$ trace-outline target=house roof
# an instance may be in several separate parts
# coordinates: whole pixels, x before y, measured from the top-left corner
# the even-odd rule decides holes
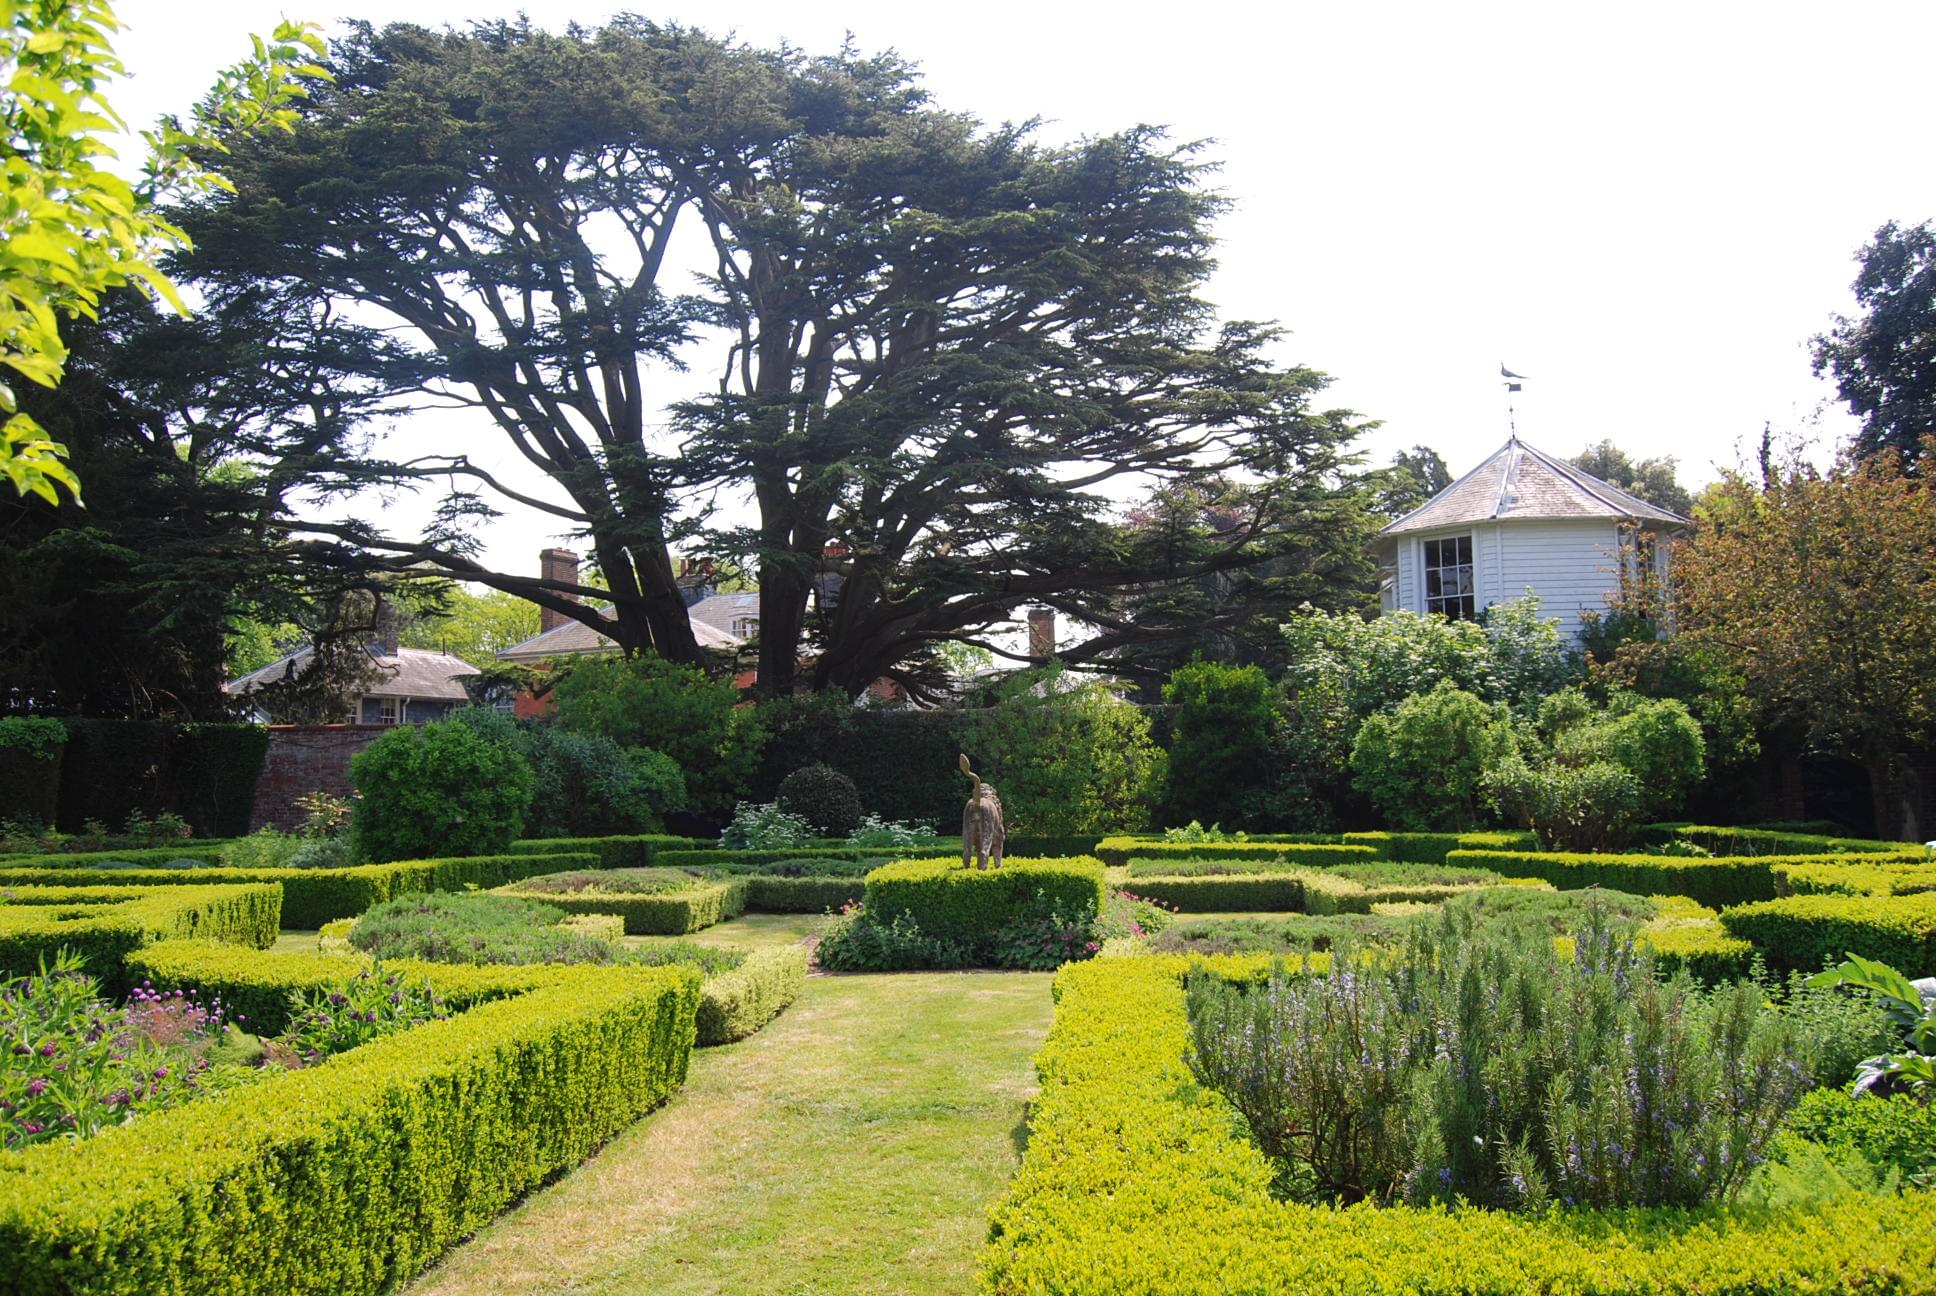
[[[581,621],[568,620],[563,624],[497,653],[498,659],[519,663],[539,663],[560,657],[615,651],[617,646],[613,639]],[[700,619],[698,612],[709,600],[703,600],[689,611],[695,636],[701,648],[728,648],[736,646],[741,640],[724,628]]]
[[[755,591],[711,595],[694,604],[688,611],[697,631],[699,626],[704,625],[733,637],[735,643],[740,638],[732,628],[737,620],[748,617],[757,619],[759,615],[759,593]]]
[[[403,647],[395,656],[370,653],[380,678],[359,694],[365,697],[465,701],[469,696],[460,679],[481,674],[477,668],[459,658],[441,652]],[[233,696],[244,695],[300,671],[314,653],[307,644],[275,662],[225,684],[224,691]]]
[[[1489,458],[1416,509],[1383,528],[1381,537],[1482,521],[1581,518],[1607,518],[1680,525],[1688,520],[1521,442],[1513,437]]]

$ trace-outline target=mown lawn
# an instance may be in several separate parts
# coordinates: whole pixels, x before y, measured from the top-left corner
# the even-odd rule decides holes
[[[765,1030],[739,1045],[696,1051],[686,1087],[670,1104],[612,1142],[601,1154],[490,1227],[409,1288],[410,1296],[480,1296],[484,1293],[757,1293],[761,1296],[957,1296],[970,1290],[988,1205],[1015,1171],[1033,1079],[1031,1061],[1052,1016],[1048,976],[1021,972],[813,977],[803,997]]]
[[[826,921],[825,915],[791,914],[748,914],[681,937],[627,937],[624,943],[637,945],[669,940],[682,940],[710,946],[751,950],[795,944],[819,932]]]

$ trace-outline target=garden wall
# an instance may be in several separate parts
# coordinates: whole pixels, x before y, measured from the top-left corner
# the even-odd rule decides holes
[[[293,805],[295,798],[319,791],[346,798],[352,790],[349,768],[351,758],[389,730],[388,726],[339,724],[333,725],[270,725],[268,751],[256,787],[254,812],[248,826],[251,831],[267,826],[291,831],[301,826],[306,816]]]

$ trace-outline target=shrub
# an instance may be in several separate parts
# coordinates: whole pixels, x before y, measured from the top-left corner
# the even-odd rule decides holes
[[[812,827],[806,820],[783,809],[776,803],[761,804],[742,802],[736,805],[732,821],[720,836],[720,847],[727,849],[783,850],[808,845],[813,839]]]
[[[847,836],[847,844],[856,848],[874,850],[897,850],[934,844],[936,838],[935,829],[924,823],[905,823],[898,821],[884,821],[877,815],[871,813],[864,816]]]
[[[1631,854],[1582,854],[1558,852],[1460,849],[1447,854],[1447,863],[1490,870],[1509,877],[1535,878],[1565,889],[1596,886],[1649,895],[1683,895],[1716,909],[1775,897],[1775,870],[1794,861],[1772,856],[1745,858],[1710,858]]]
[[[1277,711],[1274,693],[1264,672],[1257,666],[1236,667],[1198,660],[1177,669],[1163,688],[1163,700],[1176,708],[1162,801],[1164,819],[1171,823],[1200,818],[1236,825],[1244,822],[1245,794],[1263,787]]]
[[[448,721],[395,728],[351,759],[351,776],[360,794],[353,829],[358,854],[379,862],[443,855],[481,855],[501,851],[520,835],[533,785],[532,769],[511,746],[481,738],[466,724]]]
[[[1017,907],[993,935],[990,945],[995,966],[1027,970],[1052,970],[1064,962],[1092,956],[1101,950],[1100,913],[1095,908],[1065,910],[1062,904],[1038,891],[1033,900]]]
[[[863,811],[859,793],[852,779],[826,764],[813,764],[801,768],[788,775],[780,784],[775,802],[780,810],[806,823],[814,834],[827,837],[846,837],[860,825]],[[768,845],[766,841],[748,841],[725,844]],[[741,822],[736,812],[735,826]]]
[[[266,827],[223,846],[220,852],[221,865],[228,868],[249,869],[291,867],[298,851],[308,843],[301,838],[270,827]]]
[[[292,1071],[97,1135],[0,1155],[0,1252],[9,1258],[9,1280],[31,1291],[172,1291],[189,1296],[246,1289],[285,1292],[325,1290],[355,1296],[393,1289],[526,1194],[547,1182],[668,1096],[684,1080],[694,1028],[698,978],[684,969],[567,969],[488,969],[512,995],[346,1053],[322,1067]],[[342,961],[301,955],[304,965]]]
[[[514,885],[500,889],[499,893],[519,898],[537,899],[571,913],[615,913],[623,916],[627,935],[684,935],[740,915],[746,908],[747,882],[736,880],[709,884],[697,881],[684,888],[656,893],[610,892],[589,888],[565,893],[526,891]]]
[[[1008,828],[1017,834],[1086,833],[1145,826],[1163,778],[1164,755],[1151,739],[1149,717],[1104,681],[1075,682],[1058,663],[1017,673],[995,686],[993,704],[969,709],[962,727],[963,750],[973,754],[983,778],[998,787]],[[961,783],[958,803],[968,789]]]
[[[247,885],[105,886],[10,886],[0,907],[0,976],[31,974],[65,948],[79,955],[88,971],[112,992],[125,989],[124,959],[145,944],[174,937],[193,936],[263,948],[275,941],[282,895],[273,884]]]
[[[448,1015],[427,980],[410,980],[377,964],[310,990],[292,989],[288,1024],[282,1036],[301,1059],[310,1064],[432,1020],[442,1020]]]
[[[633,658],[591,657],[578,659],[553,685],[558,726],[565,732],[600,736],[627,750],[642,748],[665,754],[683,773],[689,807],[705,814],[724,810],[752,778],[763,735],[755,712],[739,708],[739,696],[730,679],[713,679],[702,671],[645,653]]]
[[[585,837],[655,832],[662,828],[664,814],[683,808],[685,801],[684,779],[676,763],[660,752],[645,748],[626,749],[602,734],[568,731],[549,721],[521,721],[490,708],[472,707],[457,711],[452,719],[469,727],[482,738],[515,749],[532,768],[532,792],[525,811],[523,832],[532,837]]]
[[[59,720],[45,717],[0,717],[0,821],[27,821],[51,826],[56,820],[63,751],[67,740],[67,729]]]
[[[962,945],[924,933],[913,915],[903,912],[886,919],[876,919],[858,904],[847,908],[825,926],[815,956],[823,968],[843,972],[879,972],[971,967],[975,960],[973,953]]]
[[[1936,971],[1936,892],[1894,897],[1854,897],[1830,895],[1803,895],[1742,905],[1722,910],[1721,921],[1730,934],[1752,942],[1776,971],[1815,971],[1851,952],[1907,970],[1913,977]]]
[[[1630,694],[1618,694],[1606,715],[1566,729],[1555,738],[1555,753],[1562,763],[1583,766],[1605,761],[1627,771],[1636,780],[1641,798],[1641,813],[1659,818],[1677,811],[1687,795],[1700,781],[1705,771],[1705,745],[1700,726],[1681,702],[1672,699],[1647,701]]]
[[[1484,795],[1504,814],[1533,830],[1546,849],[1570,852],[1609,852],[1624,846],[1640,818],[1644,798],[1640,781],[1626,769],[1604,759],[1576,767],[1553,762],[1533,765],[1514,755],[1488,770],[1483,782]]]
[[[598,856],[598,866],[609,869],[652,866],[659,851],[689,848],[696,844],[691,838],[658,834],[628,834],[611,836],[575,838],[532,838],[513,843],[506,849],[513,854],[546,854],[590,852]]]
[[[1306,873],[1275,872],[1243,875],[1192,877],[1135,877],[1130,884],[1136,893],[1164,904],[1179,912],[1275,912],[1294,913],[1306,911]]]
[[[560,927],[566,912],[553,906],[492,895],[428,893],[391,900],[370,909],[357,920],[349,935],[350,945],[379,959],[410,959],[471,964],[612,963],[618,954],[610,943],[593,935]]]
[[[1148,949],[1155,954],[1229,955],[1296,954],[1327,951],[1340,943],[1354,943],[1361,947],[1401,941],[1415,918],[1365,914],[1351,914],[1318,916],[1301,914],[1267,918],[1236,918],[1193,920],[1176,923],[1149,941]]]
[[[236,836],[246,831],[267,749],[267,731],[259,725],[185,724],[163,721],[70,718],[64,721],[69,736],[62,758],[58,821],[68,831],[82,831],[87,822],[122,823],[133,812],[152,817],[166,810],[180,814],[199,836]]]
[[[826,913],[840,910],[851,904],[858,904],[864,895],[864,882],[860,876],[830,877],[796,877],[755,875],[745,878],[747,911],[759,913]]]
[[[1485,773],[1512,755],[1517,746],[1506,709],[1444,684],[1431,693],[1408,699],[1389,714],[1374,714],[1359,728],[1350,759],[1355,787],[1373,803],[1388,824],[1402,830],[1464,829],[1476,826],[1482,819],[1480,790]]]
[[[1098,842],[1095,854],[1111,866],[1122,866],[1132,858],[1146,861],[1204,859],[1250,859],[1317,866],[1348,863],[1366,863],[1378,858],[1378,852],[1370,845],[1252,839],[1240,842],[1174,842],[1132,837],[1107,837]]]
[[[697,1041],[702,1047],[730,1043],[754,1034],[794,1001],[805,987],[808,960],[805,946],[760,950],[746,956],[736,969],[710,977],[703,985],[697,1013]]]
[[[991,957],[995,935],[1016,918],[1045,904],[1070,921],[1093,922],[1105,899],[1102,864],[1095,860],[1044,860],[1008,859],[1000,869],[965,869],[950,861],[902,861],[882,866],[866,876],[864,907],[874,921],[888,924],[903,913],[911,917],[925,936],[966,948],[979,960]]]
[[[1784,1124],[1785,1136],[1811,1140],[1836,1153],[1856,1152],[1878,1169],[1896,1169],[1908,1185],[1926,1190],[1936,1188],[1936,1107],[1903,1093],[1885,1097],[1852,1094],[1835,1089],[1821,1089],[1806,1095]]]
[[[1936,1205],[1924,1194],[1837,1201],[1809,1211],[1558,1211],[1544,1218],[1481,1210],[1338,1209],[1273,1201],[1272,1169],[1224,1098],[1195,1084],[1185,1060],[1191,1037],[1179,976],[1187,965],[1181,958],[1106,958],[1067,965],[1056,974],[1056,1017],[1036,1064],[1042,1088],[1030,1107],[1030,1137],[1021,1168],[994,1209],[977,1288],[985,1296],[1111,1296],[1122,1291],[1202,1296],[1232,1292],[1359,1291],[1435,1293],[1777,1291],[1848,1293],[1917,1288],[1936,1261]]]

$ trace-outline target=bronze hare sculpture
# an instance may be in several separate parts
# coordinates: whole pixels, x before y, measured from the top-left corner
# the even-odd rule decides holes
[[[964,753],[959,756],[960,769],[973,783],[973,791],[964,809],[962,832],[963,844],[963,868],[971,865],[980,869],[1002,866],[1005,838],[1002,807],[995,787],[985,783],[972,771],[969,759]]]

